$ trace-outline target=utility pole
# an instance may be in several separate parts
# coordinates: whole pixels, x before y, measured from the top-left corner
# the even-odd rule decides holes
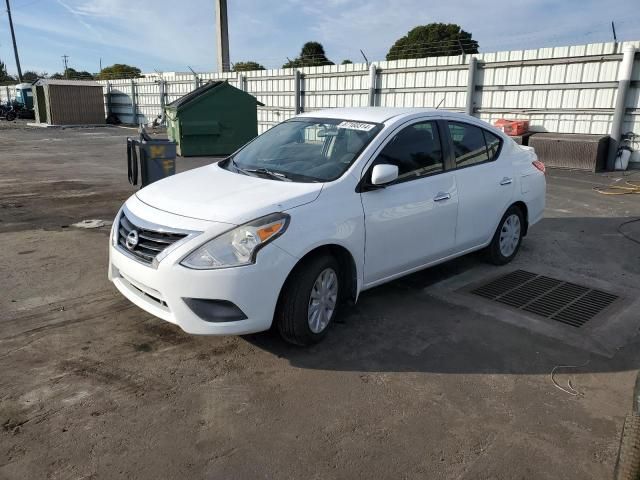
[[[222,72],[230,71],[229,42],[228,33],[227,0],[216,0],[216,27],[217,49],[217,60],[218,70]]]
[[[68,62],[68,54],[67,56],[66,54],[62,56],[64,68],[63,73],[64,77],[67,78]]]
[[[10,5],[9,0],[6,0],[6,8],[8,16],[9,24],[12,37],[13,45],[14,52],[17,69],[19,83],[22,83],[22,73],[19,58],[16,40],[12,19]]]

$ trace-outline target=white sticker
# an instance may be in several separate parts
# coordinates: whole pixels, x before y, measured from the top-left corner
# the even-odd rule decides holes
[[[358,122],[350,121],[344,121],[337,125],[337,128],[341,128],[348,129],[364,131],[369,131],[375,128],[375,124]]]

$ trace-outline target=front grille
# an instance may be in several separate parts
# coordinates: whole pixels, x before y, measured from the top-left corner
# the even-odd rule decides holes
[[[129,288],[133,290],[146,299],[154,303],[158,306],[164,309],[169,310],[167,303],[163,300],[160,293],[148,287],[143,286],[122,272],[119,272],[122,279]]]
[[[127,217],[123,210],[119,220],[118,243],[121,248],[126,252],[132,255],[145,264],[151,264],[156,256],[158,255],[171,245],[187,236],[186,234],[176,233],[170,233],[145,229],[135,224],[133,220]],[[127,237],[131,231],[136,231],[138,238],[138,244],[133,248],[127,247]]]

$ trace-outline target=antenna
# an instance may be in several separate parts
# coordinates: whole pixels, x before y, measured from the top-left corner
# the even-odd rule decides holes
[[[196,72],[188,65],[187,64],[187,68],[193,73],[193,75],[197,77],[198,76]]]
[[[65,78],[67,78],[68,62],[69,56],[65,54],[65,55],[62,56],[64,68],[63,75],[64,73]]]
[[[198,75],[191,67],[187,65],[187,68],[191,71],[194,76],[194,81],[195,89],[198,89],[200,86],[200,80]]]
[[[436,110],[439,109],[440,105],[441,106],[445,99],[445,98],[444,96],[435,108]]]
[[[360,49],[360,52],[361,54],[365,60],[365,62],[368,68],[370,65],[370,63],[368,59],[362,49]]]

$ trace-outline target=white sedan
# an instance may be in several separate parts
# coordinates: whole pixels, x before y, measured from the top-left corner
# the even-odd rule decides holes
[[[395,109],[375,108],[333,109],[299,115],[268,130],[223,161],[161,180],[144,188],[128,199],[117,215],[111,235],[109,277],[122,294],[139,307],[194,334],[235,335],[268,330],[274,321],[285,340],[305,346],[321,340],[337,314],[341,301],[356,301],[361,291],[482,248],[494,264],[506,264],[514,258],[528,229],[542,218],[545,201],[544,167],[531,148],[522,147],[494,127],[471,116],[431,109]]]

